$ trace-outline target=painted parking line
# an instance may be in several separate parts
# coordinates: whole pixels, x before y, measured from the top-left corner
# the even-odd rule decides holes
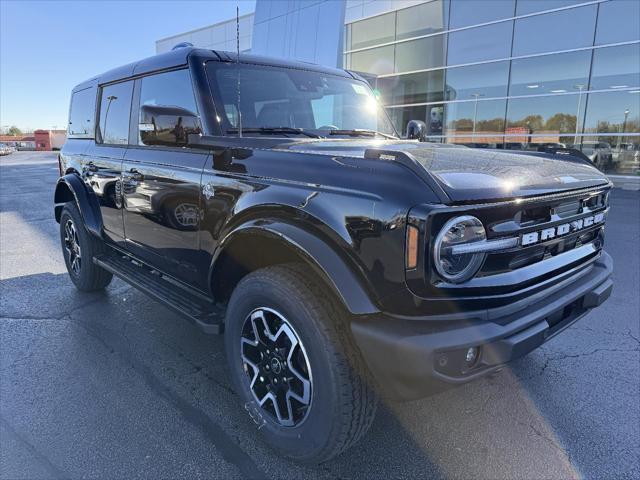
[[[57,160],[43,160],[31,161],[27,161],[21,160],[23,161],[14,161],[12,162],[0,161],[0,166],[19,166],[40,165],[50,165],[57,164]]]

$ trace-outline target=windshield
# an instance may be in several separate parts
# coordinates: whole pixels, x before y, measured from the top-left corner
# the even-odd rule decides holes
[[[286,129],[297,129],[323,136],[335,131],[368,130],[396,136],[395,131],[384,110],[380,105],[367,84],[361,81],[323,73],[294,69],[258,65],[208,62],[207,69],[215,101],[222,133],[237,134],[238,120],[238,75],[240,79],[240,95],[243,135],[257,135],[275,132],[255,131],[259,129],[281,129],[276,132],[286,136],[297,133]]]

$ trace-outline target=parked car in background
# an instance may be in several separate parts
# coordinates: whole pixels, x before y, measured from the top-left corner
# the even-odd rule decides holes
[[[611,145],[606,142],[592,142],[588,141],[581,144],[572,145],[571,147],[582,151],[596,167],[603,171],[611,166],[612,160],[612,154]]]
[[[8,155],[14,152],[15,150],[14,148],[10,146],[3,143],[1,144],[0,145],[0,156],[3,156]]]
[[[537,150],[542,152],[546,151],[550,149],[561,148],[566,148],[566,145],[562,143],[552,142],[545,142],[547,143],[542,143],[534,145]]]
[[[640,171],[640,144],[628,143],[620,143],[613,149],[612,156],[613,169],[614,169],[616,173],[637,175]]]
[[[525,150],[525,147],[523,143],[515,142],[507,142],[503,143],[496,143],[494,148],[500,150]]]
[[[548,143],[537,147],[537,151],[539,152],[551,154],[558,156],[566,156],[580,159],[587,162],[591,162],[590,158],[578,149],[574,148],[568,148],[560,144]]]

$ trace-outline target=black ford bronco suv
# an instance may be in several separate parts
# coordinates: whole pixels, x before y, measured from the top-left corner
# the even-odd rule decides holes
[[[72,92],[67,141],[59,155],[60,175],[55,192],[55,218],[60,223],[61,247],[72,282],[83,292],[106,288],[114,274],[189,319],[206,334],[224,334],[229,371],[241,404],[271,447],[298,461],[321,463],[354,444],[372,424],[379,394],[400,399],[416,399],[494,372],[507,362],[528,353],[606,300],[612,290],[612,259],[602,250],[610,182],[585,160],[539,152],[519,154],[400,139],[367,83],[355,73],[311,65],[185,47],[118,68],[78,85]],[[421,124],[413,121],[410,136],[421,136]]]

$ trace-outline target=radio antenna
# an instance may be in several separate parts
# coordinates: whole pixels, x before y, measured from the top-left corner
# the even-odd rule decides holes
[[[239,7],[237,4],[236,11],[236,40],[237,54],[236,58],[237,74],[237,104],[238,126],[238,135],[241,139],[242,135],[242,128],[241,101],[241,89],[240,66],[239,64],[240,56],[239,21]]]

